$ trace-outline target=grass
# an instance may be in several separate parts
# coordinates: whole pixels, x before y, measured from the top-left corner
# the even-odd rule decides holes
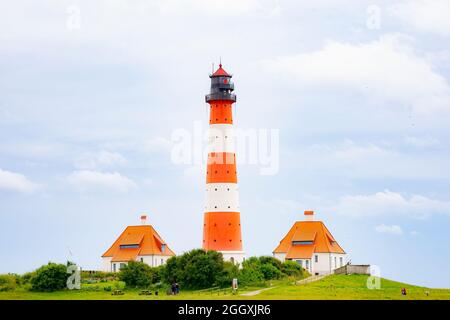
[[[188,291],[182,290],[180,294],[176,296],[167,295],[165,290],[161,290],[158,296],[153,295],[149,296],[139,295],[140,290],[124,289],[125,294],[120,296],[113,296],[110,292],[103,290],[104,286],[119,287],[124,283],[112,282],[92,284],[83,284],[81,290],[67,290],[47,293],[31,292],[21,288],[12,291],[0,292],[0,300],[8,299],[19,300],[69,300],[160,300],[189,300],[204,299],[208,300],[217,299],[291,299],[307,300],[314,299],[355,299],[362,300],[366,299],[373,300],[385,299],[389,300],[422,299],[441,299],[450,300],[450,289],[430,289],[401,283],[381,278],[381,285],[380,289],[369,290],[366,285],[368,276],[362,275],[332,275],[316,282],[302,285],[294,285],[292,280],[280,280],[272,281],[273,288],[254,296],[247,296],[233,295],[230,290],[216,290],[211,292],[205,291]],[[262,287],[241,288],[240,293],[261,289]],[[406,288],[407,296],[401,296],[401,288]]]
[[[402,283],[380,278],[380,289],[368,289],[367,284],[368,276],[364,275],[331,275],[319,281],[303,285],[296,285],[292,284],[277,287],[271,290],[265,291],[258,295],[253,297],[257,299],[285,299],[308,300],[318,299],[361,300],[432,300],[439,299],[450,300],[450,289],[431,289]],[[406,288],[407,295],[403,296],[401,293],[401,288]]]

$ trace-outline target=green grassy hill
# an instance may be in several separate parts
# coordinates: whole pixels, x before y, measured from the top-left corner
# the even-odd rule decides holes
[[[301,300],[312,299],[352,299],[389,300],[398,299],[402,300],[409,299],[450,299],[450,289],[431,289],[397,282],[381,278],[381,285],[380,289],[368,289],[367,284],[368,276],[364,275],[332,275],[315,282],[302,285],[284,285],[265,291],[251,298],[260,299],[297,299]],[[402,288],[406,288],[407,292],[407,296],[402,296],[401,291]]]
[[[197,299],[295,299],[303,300],[316,299],[377,299],[398,299],[402,300],[409,299],[443,299],[450,300],[450,289],[430,289],[401,283],[381,278],[381,288],[370,290],[366,286],[368,276],[362,275],[332,275],[315,282],[295,286],[292,281],[272,281],[272,287],[266,287],[261,293],[251,296],[232,295],[230,291],[201,292],[197,291],[183,291],[177,296],[170,296],[162,292],[157,296],[153,295],[147,296],[139,295],[139,290],[124,290],[124,295],[114,296],[109,292],[103,290],[103,286],[111,285],[113,283],[104,283],[97,285],[84,284],[81,290],[68,291],[68,290],[49,293],[32,292],[21,289],[5,292],[0,292],[0,299],[114,299],[143,299],[152,300],[175,299],[184,299],[188,300]],[[246,288],[239,293],[262,289],[260,288]],[[406,288],[407,296],[401,296],[401,288]]]

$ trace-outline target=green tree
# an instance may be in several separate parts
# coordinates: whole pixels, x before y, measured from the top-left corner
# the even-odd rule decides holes
[[[126,265],[121,268],[119,274],[119,280],[124,281],[127,287],[134,287],[143,288],[147,287],[155,281],[155,277],[156,271],[148,265],[142,262],[134,261],[129,261]]]
[[[186,288],[199,289],[211,287],[217,284],[218,276],[223,272],[224,264],[223,257],[221,253],[214,251],[206,251],[198,249],[190,251],[186,257],[186,263],[184,269],[182,280],[182,283]]]
[[[67,272],[67,267],[63,264],[50,263],[46,265],[42,266],[35,271],[32,275],[30,280],[31,286],[31,290],[36,291],[51,291],[62,290],[66,288],[67,279],[69,275]]]

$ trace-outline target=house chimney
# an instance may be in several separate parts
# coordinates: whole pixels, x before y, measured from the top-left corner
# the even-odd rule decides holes
[[[141,215],[140,220],[141,220],[141,224],[143,225],[147,225],[147,215],[143,214],[145,215]]]
[[[314,211],[304,211],[305,221],[314,221]]]

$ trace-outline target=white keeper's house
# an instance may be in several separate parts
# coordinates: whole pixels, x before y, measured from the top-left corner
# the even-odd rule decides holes
[[[313,275],[331,274],[335,269],[345,265],[347,262],[347,256],[345,252],[332,235],[323,222],[314,220],[314,211],[304,211],[305,221],[296,221],[287,234],[273,252],[274,257],[282,261],[289,260],[295,261],[300,264],[303,268]]]
[[[174,253],[151,225],[147,224],[147,215],[141,215],[141,225],[135,226],[128,226],[106,252],[102,256],[102,270],[108,272],[115,272],[119,271],[121,267],[125,265],[130,261],[140,261],[154,267],[164,264],[170,257],[176,255]]]

